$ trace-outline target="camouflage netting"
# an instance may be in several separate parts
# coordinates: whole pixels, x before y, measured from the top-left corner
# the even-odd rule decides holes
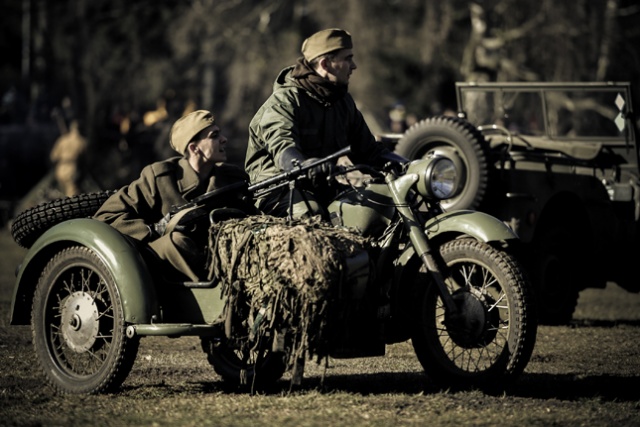
[[[247,336],[263,337],[266,331],[286,331],[289,368],[305,358],[317,356],[319,360],[328,354],[327,342],[330,338],[329,303],[334,296],[345,273],[345,260],[368,246],[366,240],[356,233],[324,224],[317,218],[293,221],[269,216],[254,216],[214,223],[210,229],[210,250],[209,275],[221,281],[223,296],[227,297],[235,292],[246,295],[246,298],[227,298],[235,307],[230,308],[248,318],[244,326]]]

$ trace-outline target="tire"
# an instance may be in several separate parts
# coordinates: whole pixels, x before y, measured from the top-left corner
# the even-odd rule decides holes
[[[25,248],[30,248],[37,239],[48,229],[66,220],[93,216],[102,205],[110,196],[116,192],[115,190],[100,192],[86,193],[75,196],[58,199],[48,202],[42,203],[32,208],[25,210],[16,217],[11,226],[11,234],[15,242],[19,245]]]
[[[60,393],[75,394],[82,393],[93,394],[117,390],[129,373],[136,358],[139,342],[137,337],[130,339],[126,337],[122,302],[117,287],[109,270],[99,257],[88,248],[76,246],[59,251],[49,262],[42,273],[35,292],[32,313],[32,338],[37,358],[48,382]]]
[[[482,135],[476,128],[466,121],[456,117],[444,116],[436,116],[421,121],[409,128],[397,144],[394,151],[398,154],[412,160],[423,158],[427,153],[435,151],[442,155],[452,158],[456,164],[462,164],[461,173],[463,188],[461,193],[450,199],[441,201],[442,206],[447,210],[466,209],[477,209],[483,200],[488,183],[488,144]]]
[[[206,337],[201,339],[203,349],[207,355],[208,361],[218,375],[228,384],[239,387],[249,387],[253,390],[266,388],[272,385],[281,378],[286,370],[285,354],[271,351],[269,346],[259,346],[258,350],[250,349],[241,350],[238,346],[233,346],[229,340]]]
[[[578,255],[581,246],[573,236],[578,235],[571,231],[571,225],[563,226],[552,226],[548,229],[541,228],[541,236],[534,238],[535,251],[532,260],[533,264],[530,268],[537,293],[539,312],[539,323],[545,325],[567,325],[571,322],[579,297],[579,289],[575,284],[583,283],[584,279],[580,278],[580,273],[583,269],[580,264],[587,258]]]
[[[445,280],[461,316],[456,318],[446,313],[436,285],[431,283],[421,292],[412,341],[417,356],[427,375],[436,385],[445,389],[465,389],[478,388],[488,392],[499,392],[507,389],[523,371],[530,359],[536,341],[537,325],[530,285],[525,278],[523,270],[512,256],[485,243],[470,239],[449,241],[441,247],[440,251],[450,274]]]

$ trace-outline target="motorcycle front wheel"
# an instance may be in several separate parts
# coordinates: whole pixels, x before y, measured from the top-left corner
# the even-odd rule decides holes
[[[488,244],[471,239],[449,241],[441,247],[440,252],[447,266],[445,281],[456,307],[455,314],[446,310],[436,285],[431,282],[419,292],[418,304],[412,342],[416,354],[428,377],[439,387],[453,389],[469,389],[476,388],[488,391],[501,391],[508,387],[523,371],[528,363],[534,347],[537,331],[537,325],[530,285],[520,265],[511,255]]]
[[[64,249],[55,254],[43,270],[35,292],[32,310],[32,331],[33,343],[37,357],[48,381],[60,393],[96,393],[116,390],[127,377],[133,365],[138,351],[139,338],[126,338],[123,307],[115,281],[106,265],[96,254],[86,247],[77,246]]]

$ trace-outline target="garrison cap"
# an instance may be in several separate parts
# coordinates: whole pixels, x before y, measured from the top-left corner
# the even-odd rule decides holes
[[[349,49],[353,48],[351,34],[344,30],[336,28],[332,28],[319,31],[309,37],[303,42],[301,50],[304,57],[308,62],[320,56],[341,49]]]
[[[215,119],[211,112],[204,110],[197,110],[178,119],[172,127],[170,134],[170,144],[173,149],[183,155],[185,154],[186,148],[189,143],[199,132],[208,127],[215,125]]]

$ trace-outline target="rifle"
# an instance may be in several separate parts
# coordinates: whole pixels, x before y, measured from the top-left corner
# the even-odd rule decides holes
[[[234,192],[249,192],[256,198],[288,185],[298,179],[306,177],[308,172],[316,167],[350,153],[350,147],[346,147],[327,156],[305,164],[295,164],[293,168],[267,179],[251,185],[245,182],[237,182],[218,189],[207,192],[182,205],[172,207],[169,213],[153,226],[156,233],[162,235],[169,230],[186,228],[186,224],[192,222],[210,214],[207,205],[219,197]],[[236,214],[235,210],[226,210],[232,214]]]
[[[296,180],[301,177],[306,177],[308,171],[327,162],[334,160],[345,155],[349,154],[351,150],[350,145],[334,153],[303,165],[297,164],[290,170],[249,186],[248,191],[252,193],[256,198],[262,196],[282,187],[287,185],[291,182]]]

